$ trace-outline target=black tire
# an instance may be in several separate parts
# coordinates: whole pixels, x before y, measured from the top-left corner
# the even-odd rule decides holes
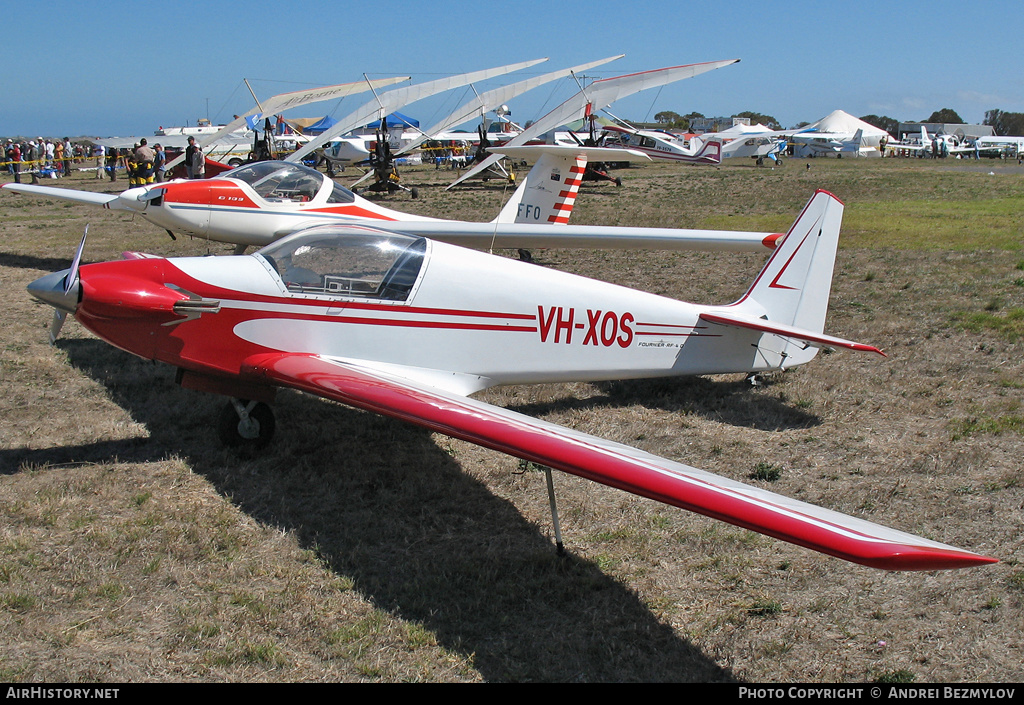
[[[228,402],[222,410],[218,423],[218,430],[221,441],[229,447],[242,447],[261,448],[266,446],[274,435],[276,424],[273,410],[266,404],[261,402],[256,404],[249,412],[249,418],[247,423],[243,422],[232,403]],[[243,406],[248,405],[248,400],[239,400]]]
[[[411,197],[415,200],[418,196],[418,190],[416,187],[412,187],[414,188],[411,188]]]

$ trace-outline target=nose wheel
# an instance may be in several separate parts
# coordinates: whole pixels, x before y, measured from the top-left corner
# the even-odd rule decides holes
[[[218,425],[219,436],[224,444],[233,447],[242,447],[261,448],[267,445],[272,438],[275,430],[275,418],[272,410],[266,403],[239,399],[231,399],[222,410]]]

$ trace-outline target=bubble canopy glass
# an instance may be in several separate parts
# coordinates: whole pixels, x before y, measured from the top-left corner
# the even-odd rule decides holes
[[[289,291],[309,295],[320,295],[343,298],[371,298],[392,301],[404,301],[408,299],[422,269],[427,250],[426,239],[361,226],[341,225],[326,225],[309,229],[285,238],[258,251],[255,255],[263,258],[278,274]]]

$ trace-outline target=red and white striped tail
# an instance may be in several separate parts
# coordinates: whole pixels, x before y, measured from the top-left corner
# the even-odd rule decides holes
[[[548,217],[548,223],[567,224],[574,206],[587,164],[587,159],[585,155],[576,155],[574,163],[569,169],[563,180],[563,187],[552,207],[553,211]]]

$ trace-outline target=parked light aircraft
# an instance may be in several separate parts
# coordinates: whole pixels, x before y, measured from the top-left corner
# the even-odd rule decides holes
[[[301,164],[277,161],[259,162],[243,166],[212,179],[180,180],[137,187],[116,195],[27,184],[4,184],[6,190],[93,204],[138,215],[166,231],[237,245],[239,253],[249,246],[263,246],[299,230],[329,223],[368,223],[471,247],[500,248],[560,247],[690,249],[757,251],[772,247],[779,234],[603,226],[570,226],[568,222],[588,159],[602,161],[621,158],[622,150],[548,145],[518,148],[517,157],[537,161],[493,222],[471,223],[429,218],[390,209],[355,194],[315,170]]]
[[[762,125],[749,126],[740,124],[717,133],[707,133],[701,136],[704,140],[715,139],[722,142],[722,159],[739,158],[748,158],[755,159],[758,167],[768,160],[779,166],[783,164],[783,157],[788,146],[787,137],[778,135],[772,130]]]
[[[672,134],[656,130],[645,130],[617,125],[607,125],[602,128],[602,146],[625,148],[642,152],[655,159],[697,164],[720,164],[722,157],[722,143],[714,139],[704,140],[697,136],[687,142]]]
[[[287,161],[298,161],[330,141],[355,129],[363,127],[376,120],[384,120],[386,116],[401,109],[405,106],[436,94],[473,83],[508,74],[547,61],[546,57],[429,81],[380,93],[374,92],[374,99],[339,120],[326,131],[298,149],[294,154],[287,156]]]
[[[886,151],[893,150],[913,153],[920,156],[930,155],[941,156],[971,154],[975,152],[974,146],[962,143],[952,135],[929,135],[926,127],[922,124],[920,137],[914,140],[906,140],[902,142],[889,142],[886,146]]]
[[[129,260],[79,265],[85,237],[70,268],[30,283],[29,292],[110,343],[136,355],[176,366],[181,386],[229,396],[220,428],[226,442],[266,444],[276,424],[268,404],[279,387],[296,389],[398,419],[620,489],[700,513],[856,563],[889,570],[934,570],[982,565],[995,560],[796,500],[470,398],[469,394],[495,385],[780,370],[809,362],[821,346],[880,352],[877,348],[824,334],[824,325],[843,207],[830,193],[818,191],[745,295],[731,306],[698,306],[440,242],[362,225],[331,225],[304,230],[248,256],[159,258],[131,254]]]
[[[807,147],[810,151],[810,156],[833,155],[840,159],[845,154],[851,154],[857,156],[862,156],[865,149],[876,151],[872,148],[863,148],[863,129],[859,129],[853,134],[818,133],[810,132],[799,132],[790,134],[788,139],[795,144]]]

